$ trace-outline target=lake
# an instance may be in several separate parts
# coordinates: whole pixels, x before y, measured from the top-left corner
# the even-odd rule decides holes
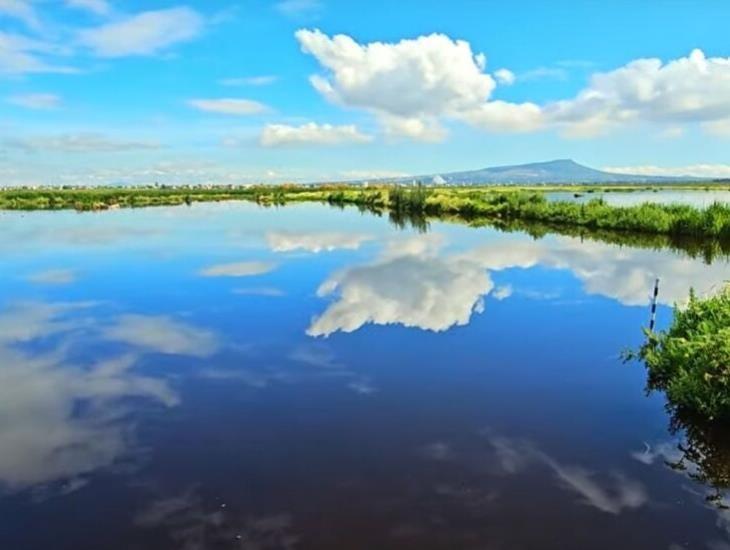
[[[599,190],[593,193],[577,192],[581,196],[575,197],[575,192],[550,192],[545,194],[550,201],[563,201],[584,203],[594,199],[601,198],[609,205],[618,206],[633,206],[648,202],[660,204],[681,204],[704,208],[710,206],[715,202],[730,203],[730,191],[722,190],[703,191],[699,190],[665,190],[649,191],[645,190],[628,192],[604,192]]]
[[[705,295],[730,280],[730,262],[720,258],[709,263],[679,251],[624,247],[594,240],[552,235],[536,240],[526,234],[431,221],[427,231],[395,227],[387,217],[307,203],[269,210],[252,204],[232,202],[78,214],[74,212],[0,212],[0,548],[7,549],[452,549],[730,549],[730,511],[723,507],[730,470],[729,438],[667,412],[662,394],[645,395],[646,373],[641,365],[622,363],[620,352],[641,342],[655,278],[661,278],[658,319],[662,327],[671,320],[671,304],[685,299],[690,287]]]

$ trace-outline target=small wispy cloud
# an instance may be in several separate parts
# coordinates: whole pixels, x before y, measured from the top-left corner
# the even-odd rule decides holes
[[[288,356],[291,360],[319,368],[330,369],[342,369],[344,366],[337,358],[335,353],[327,346],[323,344],[308,344],[296,348]]]
[[[234,87],[237,86],[264,86],[273,84],[278,80],[278,76],[272,75],[258,75],[260,76],[238,77],[234,77],[221,79],[217,82],[221,85]]]
[[[265,147],[316,145],[336,145],[350,143],[367,143],[372,141],[373,137],[363,133],[354,125],[335,126],[328,124],[317,124],[312,122],[297,127],[283,124],[270,124],[265,126],[260,137],[260,144]]]
[[[80,72],[77,68],[55,63],[52,59],[68,52],[64,47],[41,40],[36,40],[21,35],[0,31],[0,73],[15,75],[48,73],[71,74]]]
[[[65,0],[66,6],[68,7],[87,11],[100,16],[106,15],[111,12],[111,5],[105,0]]]
[[[107,152],[119,152],[137,150],[152,150],[161,148],[160,143],[142,141],[122,140],[95,133],[81,133],[77,134],[66,134],[12,138],[5,139],[2,143],[6,148],[18,149],[28,152],[37,152],[52,151],[72,153]]]
[[[282,0],[275,5],[276,10],[287,17],[301,19],[313,19],[318,17],[324,8],[323,3],[319,0]]]
[[[280,297],[285,296],[285,292],[279,288],[273,287],[245,287],[241,288],[237,288],[232,290],[233,294],[246,296],[248,295],[253,296]]]
[[[32,274],[27,277],[27,281],[37,284],[61,285],[72,284],[77,280],[77,274],[74,270],[68,269],[52,269]]]
[[[413,175],[412,173],[395,170],[362,169],[364,170],[347,170],[339,172],[338,176],[348,180],[362,180],[385,179],[391,179],[408,177]]]
[[[211,113],[235,116],[247,116],[259,114],[269,111],[268,107],[262,103],[253,100],[238,98],[220,98],[216,99],[193,99],[188,101],[189,106],[198,110]]]
[[[516,75],[511,71],[503,68],[498,70],[494,72],[494,76],[498,83],[505,85],[510,85],[514,83],[516,79]]]
[[[520,73],[516,78],[521,81],[552,80],[566,80],[569,75],[567,68],[561,67],[539,67]]]
[[[675,177],[688,176],[714,178],[726,178],[730,177],[730,164],[696,164],[692,165],[665,167],[650,165],[616,166],[603,167],[604,171],[615,173],[654,176],[677,176]]]
[[[205,19],[196,11],[187,7],[177,7],[168,9],[144,12],[93,28],[82,30],[79,34],[79,41],[99,57],[112,58],[130,56],[154,55],[173,45],[191,40],[201,33],[205,25]]]
[[[40,110],[50,110],[59,108],[62,102],[60,96],[54,94],[44,93],[32,93],[30,94],[15,95],[7,98],[7,102],[11,104],[29,109]]]
[[[556,61],[555,65],[566,68],[573,69],[590,69],[596,65],[593,61],[581,59],[565,59],[565,60]]]
[[[12,18],[20,21],[31,29],[38,30],[41,26],[39,18],[31,2],[24,0],[0,0],[0,18],[4,17]]]
[[[205,277],[245,277],[265,274],[273,270],[277,267],[275,263],[259,261],[250,261],[246,262],[240,262],[211,265],[199,271],[199,275]]]

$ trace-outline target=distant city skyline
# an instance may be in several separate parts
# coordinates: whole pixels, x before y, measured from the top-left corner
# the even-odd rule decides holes
[[[599,169],[644,175],[730,176],[730,54],[725,27],[730,17],[730,3],[711,1],[614,1],[502,2],[467,0],[452,2],[333,0],[228,1],[0,0],[0,185],[153,183],[231,183],[365,179],[449,172],[567,158]]]

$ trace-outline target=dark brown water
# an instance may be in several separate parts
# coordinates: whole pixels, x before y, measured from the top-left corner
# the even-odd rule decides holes
[[[74,213],[0,213],[0,549],[410,549],[730,549],[730,514],[723,506],[730,473],[728,434],[668,415],[661,395],[646,396],[643,367],[621,363],[619,352],[640,342],[654,278],[661,277],[659,324],[669,322],[672,302],[684,299],[690,286],[707,294],[730,278],[730,265],[721,259],[708,264],[678,252],[645,250],[556,236],[535,240],[523,234],[432,223],[427,233],[396,229],[383,218],[309,204],[265,211],[252,205],[233,203],[78,215]]]

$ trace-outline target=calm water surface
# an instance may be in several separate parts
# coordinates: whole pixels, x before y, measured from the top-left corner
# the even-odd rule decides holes
[[[384,218],[310,204],[265,210],[249,204],[228,203],[101,213],[0,213],[0,548],[7,549],[511,549],[730,549],[730,513],[723,506],[730,465],[726,437],[689,425],[689,432],[665,411],[662,395],[644,395],[645,373],[639,365],[622,365],[620,351],[639,342],[654,278],[662,278],[660,323],[668,323],[671,303],[684,299],[690,286],[709,293],[730,278],[730,264],[721,260],[709,265],[676,252],[635,249],[559,236],[534,240],[527,235],[432,222],[429,233],[397,230]]]
[[[706,208],[715,202],[730,203],[730,191],[719,190],[713,191],[659,190],[655,191],[613,192],[578,193],[580,197],[575,197],[573,192],[555,192],[546,194],[549,200],[576,202],[583,203],[597,198],[601,198],[611,205],[620,206],[632,206],[641,204],[646,202],[662,204],[684,204],[702,208]]]

